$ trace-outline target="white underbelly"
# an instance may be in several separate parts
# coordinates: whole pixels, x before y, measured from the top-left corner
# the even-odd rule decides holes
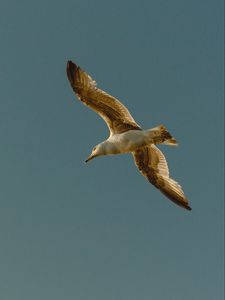
[[[134,130],[130,130],[121,134],[116,134],[110,137],[109,140],[115,147],[118,151],[118,153],[124,153],[131,152],[149,143],[149,140],[145,132],[146,131]]]

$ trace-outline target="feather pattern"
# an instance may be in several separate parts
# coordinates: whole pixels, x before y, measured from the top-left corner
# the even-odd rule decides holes
[[[88,74],[75,64],[73,62],[69,61],[67,65],[67,75],[71,85],[74,91],[80,100],[86,105],[92,109],[100,115],[104,120],[109,128],[111,134],[117,134],[125,132],[129,130],[141,130],[140,126],[136,123],[126,107],[118,100],[97,87],[96,82]]]
[[[178,183],[169,177],[169,171],[167,163],[165,158],[162,152],[154,145],[151,145],[138,149],[132,153],[136,164],[139,170],[142,174],[144,176],[158,189],[171,200],[180,206],[184,207],[188,210],[192,210],[191,209],[188,204],[188,200],[187,200],[181,187]]]
[[[79,100],[96,112],[104,119],[110,131],[110,137],[105,141],[93,148],[92,153],[86,161],[86,162],[98,156],[110,154],[115,154],[132,152],[136,164],[140,172],[157,188],[172,201],[190,211],[191,209],[181,187],[178,183],[169,177],[169,171],[166,159],[163,154],[154,144],[157,143],[162,143],[169,145],[177,145],[176,141],[169,133],[163,125],[146,131],[142,131],[141,127],[137,124],[125,106],[117,99],[98,88],[95,81],[84,71],[72,61],[68,61],[67,66],[67,76],[72,88]],[[155,137],[151,139],[151,143],[142,143],[146,138],[145,133],[152,133],[155,129]]]

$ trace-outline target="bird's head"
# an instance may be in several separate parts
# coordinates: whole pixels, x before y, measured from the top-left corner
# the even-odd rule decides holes
[[[105,154],[104,147],[105,146],[101,143],[97,145],[92,149],[92,152],[90,156],[89,156],[85,162],[87,163],[89,161],[96,157],[101,156]]]

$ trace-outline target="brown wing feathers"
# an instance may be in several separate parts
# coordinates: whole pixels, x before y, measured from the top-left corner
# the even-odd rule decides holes
[[[178,205],[183,207],[188,210],[192,210],[191,209],[188,204],[188,201],[184,194],[180,185],[176,182],[173,179],[169,178],[169,172],[165,158],[161,151],[154,145],[146,147],[137,150],[137,151],[133,152],[134,159],[137,166],[140,172],[157,188],[166,196],[171,200]]]
[[[109,128],[111,133],[120,133],[124,132],[128,130],[136,130],[141,129],[130,114],[126,107],[118,100],[112,96],[101,90],[96,87],[96,83],[90,76],[74,63],[68,60],[67,67],[67,75],[71,85],[74,91],[78,97],[83,103],[91,108],[96,112],[104,119],[107,124]]]
[[[129,130],[141,130],[140,126],[135,121],[125,106],[117,99],[97,88],[96,83],[90,76],[79,67],[71,61],[68,61],[67,66],[67,75],[71,85],[79,100],[99,114],[106,122],[110,130],[111,134],[115,134],[122,133]],[[153,145],[136,150],[133,154],[135,162],[141,173],[157,188],[172,201],[190,211],[191,209],[188,204],[188,201],[184,194],[180,185],[169,177],[169,172],[166,160],[163,154],[154,144]]]

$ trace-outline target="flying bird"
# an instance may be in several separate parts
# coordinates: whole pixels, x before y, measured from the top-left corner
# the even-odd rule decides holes
[[[169,177],[169,171],[166,159],[161,151],[157,148],[155,144],[164,144],[173,146],[178,145],[176,141],[167,130],[165,126],[161,125],[151,129],[143,130],[136,122],[131,115],[126,107],[117,99],[98,88],[95,81],[84,71],[72,61],[68,61],[67,66],[67,75],[72,88],[78,99],[97,113],[103,118],[109,128],[110,134],[108,139],[97,145],[93,149],[91,155],[87,158],[86,163],[94,158],[105,155],[112,155],[124,153],[132,153],[136,165],[143,176],[166,196],[176,204],[190,211],[191,209],[181,187],[178,183]]]

